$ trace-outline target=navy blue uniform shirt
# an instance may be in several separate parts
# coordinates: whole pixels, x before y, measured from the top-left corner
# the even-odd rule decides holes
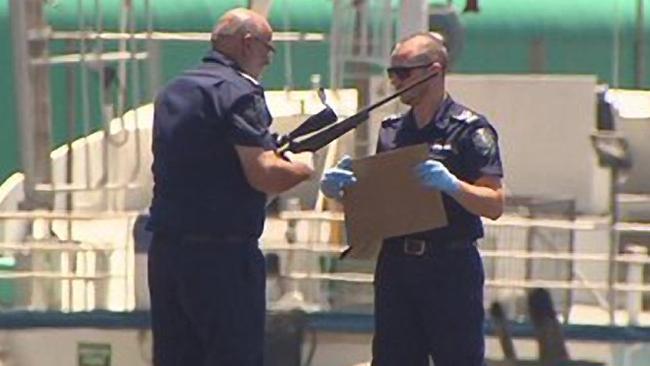
[[[218,236],[259,237],[263,229],[266,195],[250,186],[246,178],[234,145],[258,147],[268,150],[274,149],[276,144],[268,129],[272,119],[265,103],[262,87],[254,80],[240,71],[235,63],[217,51],[210,51],[199,66],[170,81],[156,98],[153,128],[153,161],[154,190],[148,226],[149,230],[213,235]]]
[[[377,149],[378,153],[406,146],[427,143],[430,157],[443,163],[451,173],[461,180],[472,184],[483,175],[503,176],[503,172],[498,145],[497,132],[484,117],[453,101],[451,97],[447,96],[430,122],[422,128],[418,127],[411,110],[403,115],[388,118],[382,122]],[[443,193],[443,201],[448,221],[448,226],[433,230],[407,235],[410,237],[438,241],[473,240],[483,237],[483,228],[480,218],[465,209],[451,197]]]

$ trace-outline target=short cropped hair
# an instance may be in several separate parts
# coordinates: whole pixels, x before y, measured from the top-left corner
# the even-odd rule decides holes
[[[447,48],[445,44],[445,40],[442,34],[435,32],[419,32],[407,36],[401,39],[395,46],[396,50],[401,44],[414,39],[421,39],[422,41],[418,43],[418,46],[421,50],[423,55],[427,57],[430,61],[439,62],[445,70],[447,67],[449,58]]]

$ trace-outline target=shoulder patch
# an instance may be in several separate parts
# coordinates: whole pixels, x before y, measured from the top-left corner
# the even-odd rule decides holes
[[[478,115],[471,111],[467,109],[463,109],[454,115],[451,116],[458,121],[462,121],[466,123],[471,123],[479,120],[480,118]]]
[[[485,127],[482,127],[475,130],[472,134],[471,138],[476,150],[480,155],[488,157],[494,155],[497,150],[497,146],[496,137],[493,131],[489,128]]]

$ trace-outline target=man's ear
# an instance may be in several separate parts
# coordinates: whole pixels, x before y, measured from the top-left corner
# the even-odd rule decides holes
[[[246,33],[241,39],[242,39],[242,51],[247,52],[251,45],[252,40],[253,42],[253,37],[250,33]]]

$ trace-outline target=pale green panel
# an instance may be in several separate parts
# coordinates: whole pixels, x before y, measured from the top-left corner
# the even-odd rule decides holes
[[[17,144],[18,140],[17,130],[15,122],[15,108],[13,68],[13,52],[3,52],[0,52],[0,70],[2,74],[0,78],[0,182],[4,181],[9,175],[18,169],[19,159],[18,148]],[[12,47],[11,35],[10,31],[11,27],[8,15],[8,2],[5,0],[0,0],[0,50],[10,51]]]

